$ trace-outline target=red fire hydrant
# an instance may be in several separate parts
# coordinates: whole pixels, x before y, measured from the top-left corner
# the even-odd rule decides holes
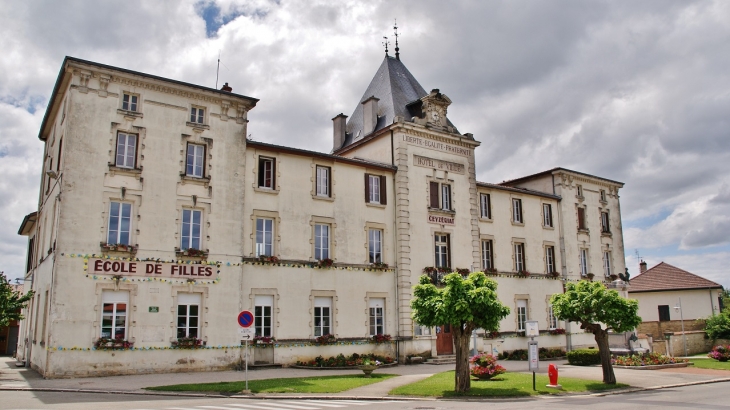
[[[558,383],[558,370],[557,365],[556,365],[552,363],[549,365],[548,372],[549,380],[550,384],[549,384],[545,387],[560,389],[563,387]]]

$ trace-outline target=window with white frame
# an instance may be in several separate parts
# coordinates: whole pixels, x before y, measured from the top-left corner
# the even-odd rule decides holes
[[[177,338],[200,338],[200,329],[201,293],[177,293]]]
[[[181,243],[180,248],[181,250],[190,249],[201,249],[200,242],[201,238],[202,216],[202,211],[193,209],[183,209],[182,214],[182,222]]]
[[[331,325],[332,317],[331,315],[332,311],[332,297],[315,297],[314,304],[314,336],[317,337],[332,333]]]
[[[438,209],[446,211],[453,211],[452,192],[450,183],[440,183],[432,180],[429,184],[429,207],[433,209]]]
[[[129,292],[125,291],[108,291],[104,290],[102,293],[102,301],[101,328],[100,337],[114,339],[127,339],[127,316],[129,301]]]
[[[482,270],[487,271],[494,269],[493,241],[490,239],[483,239],[481,242]]]
[[[600,192],[600,200],[603,202],[607,202],[606,198],[606,194],[605,190],[601,189]]]
[[[450,239],[449,234],[441,233],[437,233],[434,235],[435,253],[435,267],[450,267],[450,259],[449,255]]]
[[[546,273],[550,274],[548,273],[556,272],[555,257],[555,250],[554,246],[547,246],[546,245],[545,250]]]
[[[123,93],[122,105],[122,109],[128,111],[137,112],[137,110],[138,96],[133,94],[128,93],[124,92],[126,93]]]
[[[553,330],[558,328],[558,320],[555,314],[551,303],[548,300],[548,330]]]
[[[204,124],[205,114],[205,108],[197,107],[191,107],[190,116],[190,123]]]
[[[204,175],[205,149],[205,145],[193,144],[187,144],[186,167],[186,175],[191,177],[202,178]]]
[[[273,238],[274,220],[270,218],[256,218],[256,242],[255,255],[256,257],[263,256],[273,256]]]
[[[451,190],[451,186],[448,184],[442,184],[441,187],[441,209],[446,210],[451,210],[452,208]]]
[[[261,188],[271,189],[275,189],[276,185],[275,176],[275,159],[266,157],[259,157],[258,178],[258,187]]]
[[[492,219],[491,214],[491,194],[480,193],[480,217],[484,219]]]
[[[137,135],[122,132],[118,132],[117,137],[115,167],[134,169],[136,167]]]
[[[330,224],[315,224],[314,228],[315,230],[315,248],[314,246],[315,253],[314,258],[317,260],[327,259],[330,258]]]
[[[431,328],[427,326],[423,326],[419,324],[414,322],[414,334],[417,336],[430,336],[431,334]]]
[[[601,212],[601,218],[602,232],[605,233],[610,233],[610,224],[609,213],[607,212]]]
[[[588,253],[587,249],[583,248],[582,247],[579,251],[579,263],[581,276],[586,276],[588,273]]]
[[[579,197],[583,197],[583,189],[582,185],[578,185],[580,184],[576,185],[577,195]]]
[[[382,247],[383,231],[379,229],[368,229],[368,243],[369,263],[383,263]]]
[[[525,248],[524,243],[519,243],[514,243],[514,251],[515,271],[518,272],[525,271]]]
[[[107,240],[107,244],[117,244],[130,245],[131,215],[132,204],[123,202],[111,201],[110,204]]]
[[[254,316],[255,336],[272,337],[273,333],[272,331],[274,296],[272,295],[256,295],[254,302]]]
[[[316,166],[316,195],[323,197],[331,197],[331,177],[330,179],[331,168],[323,166]]]
[[[512,215],[514,224],[515,223],[524,223],[523,218],[523,214],[522,203],[521,199],[516,198],[512,198],[512,211],[513,215]]]
[[[612,272],[611,265],[611,252],[606,250],[603,254],[604,273],[606,277],[611,276]]]
[[[544,203],[543,206],[543,225],[546,227],[553,227],[553,221],[552,208],[551,204],[548,204]]]
[[[518,299],[516,302],[517,326],[517,331],[526,331],[526,326],[525,324],[528,319],[528,304],[526,299]]]
[[[379,175],[365,174],[365,199],[366,203],[385,205],[387,203],[386,198],[386,180],[385,176]]]
[[[385,334],[384,321],[384,312],[385,298],[369,298],[369,332],[370,336],[376,335],[380,335]]]

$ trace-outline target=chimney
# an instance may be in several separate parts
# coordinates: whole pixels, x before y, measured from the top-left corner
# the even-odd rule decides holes
[[[333,151],[341,148],[345,141],[346,131],[346,124],[347,116],[341,113],[332,119],[333,123]]]
[[[232,87],[229,86],[227,82],[226,82],[221,89],[221,91],[230,92],[232,92]]]
[[[645,261],[641,260],[639,265],[640,269],[640,273],[644,273],[647,269],[647,263]]]
[[[374,131],[377,124],[377,120],[378,104],[379,99],[373,96],[372,96],[362,102],[363,108],[363,136],[370,134]]]

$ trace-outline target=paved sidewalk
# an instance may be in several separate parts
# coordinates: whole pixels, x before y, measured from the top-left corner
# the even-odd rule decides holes
[[[235,371],[175,373],[45,380],[33,370],[15,367],[15,360],[4,356],[0,360],[0,390],[19,389],[41,389],[135,393],[145,393],[144,387],[190,383],[203,383],[246,380],[244,373]],[[699,369],[690,367],[649,371],[645,370],[614,369],[617,381],[638,388],[654,388],[673,385],[699,383],[714,381],[730,381],[730,371]],[[369,398],[385,397],[394,388],[426,378],[433,374],[454,369],[452,365],[404,365],[378,369],[379,373],[396,374],[400,376],[370,385],[327,396]],[[286,368],[273,369],[249,370],[248,380],[299,377],[310,377],[324,375],[361,374],[361,370],[317,370]],[[549,363],[556,363],[559,368],[560,377],[570,377],[600,381],[602,377],[601,366],[580,367],[567,365],[565,360],[541,361],[539,373],[546,374]],[[499,361],[509,372],[527,372],[527,362],[519,361]]]

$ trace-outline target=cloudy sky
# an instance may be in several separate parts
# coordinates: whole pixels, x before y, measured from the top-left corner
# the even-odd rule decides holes
[[[339,113],[351,114],[383,58],[382,36],[392,37],[393,19],[398,18],[401,58],[425,89],[438,88],[453,100],[448,116],[462,133],[470,132],[483,143],[477,152],[478,180],[496,182],[560,166],[625,182],[621,197],[627,266],[637,275],[636,249],[651,267],[662,260],[730,287],[730,2],[724,1],[436,1],[203,0],[183,1],[0,0],[0,36],[3,40],[3,56],[0,61],[0,268],[12,278],[22,276],[27,242],[16,234],[23,216],[36,209],[43,147],[36,135],[63,57],[67,55],[207,86],[215,86],[217,56],[221,53],[220,80],[229,82],[235,92],[262,99],[250,115],[249,134],[256,140],[327,152],[331,149],[331,118]]]

